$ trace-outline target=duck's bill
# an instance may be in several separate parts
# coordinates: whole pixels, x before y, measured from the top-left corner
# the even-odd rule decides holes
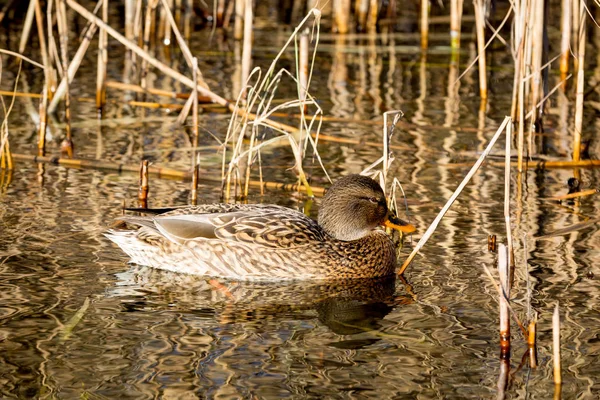
[[[413,233],[417,228],[413,225],[394,216],[390,215],[384,223],[385,226],[405,233]]]

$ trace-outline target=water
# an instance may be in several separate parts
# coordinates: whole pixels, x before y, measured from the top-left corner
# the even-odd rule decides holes
[[[2,172],[0,190],[0,397],[18,398],[496,398],[500,368],[497,295],[482,266],[494,267],[495,256],[487,251],[487,234],[494,234],[504,242],[503,167],[483,166],[405,274],[406,280],[367,282],[253,284],[175,275],[130,265],[122,252],[102,236],[125,203],[132,204],[137,194],[137,175],[47,166],[41,181],[37,165],[20,161],[12,175]],[[407,193],[411,219],[419,230],[401,252],[405,258],[468,169],[448,167],[448,163],[473,161],[509,111],[512,77],[510,54],[504,50],[492,53],[491,98],[487,114],[480,113],[475,69],[464,77],[457,91],[447,89],[457,74],[444,47],[447,39],[431,40],[434,49],[425,62],[412,49],[419,44],[417,35],[398,35],[392,42],[380,36],[374,44],[363,38],[337,43],[332,36],[323,35],[312,87],[326,115],[357,120],[325,123],[323,133],[381,143],[381,126],[361,121],[380,120],[382,110],[402,109],[411,125],[396,132],[392,143],[408,150],[396,150],[390,175],[401,180]],[[546,240],[532,239],[598,215],[598,196],[560,205],[542,198],[565,193],[572,170],[528,171],[519,194],[515,174],[512,179],[511,213],[517,266],[511,304],[521,319],[527,320],[527,275],[533,289],[532,307],[538,314],[538,368],[529,369],[526,342],[514,323],[507,398],[547,399],[553,395],[551,315],[556,302],[560,303],[562,327],[563,398],[598,398],[600,369],[599,233],[597,225]],[[188,168],[189,152],[175,150],[189,145],[185,129],[172,127],[174,117],[161,111],[144,111],[123,106],[120,92],[109,91],[110,103],[103,124],[97,125],[93,104],[80,101],[74,104],[74,138],[78,157],[137,164],[143,155],[159,165]],[[194,33],[192,45],[209,86],[231,99],[235,45],[201,31]],[[362,170],[382,155],[379,147],[319,142],[324,164],[333,178]],[[35,129],[28,100],[18,99],[9,119],[13,152],[35,154]],[[565,121],[558,101],[551,104],[545,134],[537,143],[550,157],[570,155],[570,139],[559,136]],[[281,29],[273,29],[268,10],[258,15],[264,26],[256,32],[255,64],[266,66],[288,35]],[[280,146],[262,153],[266,180],[294,183],[293,157],[288,147]],[[150,206],[180,205],[189,202],[189,183],[152,178]],[[302,210],[309,205],[305,196],[270,190],[263,197],[254,189],[248,201],[280,204]],[[207,130],[221,138],[229,123],[226,115],[202,113],[202,144],[216,145]],[[93,97],[96,59],[90,54],[73,87],[76,96]],[[220,185],[203,182],[200,202],[220,202]],[[219,174],[221,157],[206,149],[202,163],[208,173]],[[121,49],[116,44],[108,75],[117,80],[122,78]],[[17,69],[3,56],[2,90],[11,87]],[[328,186],[317,164],[307,159],[305,166],[316,186]],[[20,25],[4,26],[0,36],[15,49]],[[591,106],[586,106],[585,137],[592,137],[598,124]],[[598,171],[581,170],[585,188],[599,187]],[[57,155],[62,129],[53,124],[49,153]],[[465,38],[459,71],[473,58],[472,43]],[[35,92],[42,78],[28,67],[24,76]],[[293,84],[282,82],[282,97],[294,97]],[[157,87],[173,88],[172,81],[155,76]],[[588,71],[597,72],[598,62],[591,56]],[[313,217],[318,211],[318,199],[309,211]],[[503,140],[493,152],[502,154]],[[598,154],[594,140],[589,154]],[[288,56],[283,64],[294,65]]]

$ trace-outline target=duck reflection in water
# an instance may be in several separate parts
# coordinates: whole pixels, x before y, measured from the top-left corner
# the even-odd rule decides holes
[[[353,335],[380,329],[382,321],[395,307],[412,302],[412,298],[401,289],[398,290],[395,276],[373,279],[351,279],[332,281],[258,282],[218,280],[134,266],[128,271],[117,275],[120,281],[110,294],[123,298],[123,308],[126,312],[167,310],[190,313],[204,319],[213,319],[220,324],[245,323],[253,324],[286,319],[307,320],[316,318],[333,332],[340,335]],[[337,347],[360,346],[371,343],[377,339],[370,339],[366,341],[345,341],[332,344]]]

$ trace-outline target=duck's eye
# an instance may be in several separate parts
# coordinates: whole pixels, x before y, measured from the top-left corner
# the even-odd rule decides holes
[[[379,199],[374,197],[372,197],[368,199],[371,203],[378,204],[379,204]]]

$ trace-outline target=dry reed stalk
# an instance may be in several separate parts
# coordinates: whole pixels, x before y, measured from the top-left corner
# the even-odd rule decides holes
[[[243,97],[245,98],[247,94],[247,87],[252,61],[252,35],[253,17],[252,0],[245,0],[246,2],[244,8],[245,12],[244,17],[244,32],[242,56],[242,70],[241,80]]]
[[[150,41],[155,15],[156,8],[159,0],[148,0],[146,10],[144,27],[143,40],[143,49],[144,53],[148,54],[149,49],[150,45]],[[145,89],[147,86],[148,64],[148,60],[143,57],[141,65],[141,71],[140,86]]]
[[[572,37],[573,41],[571,44],[571,49],[579,49],[580,29],[580,25],[581,19],[580,15],[583,10],[580,9],[580,0],[571,0],[572,10],[572,15],[571,13],[572,21]],[[578,71],[578,58],[574,57],[573,61],[574,63],[574,70]]]
[[[333,0],[334,21],[333,28],[334,32],[345,34],[349,32],[350,12],[351,8],[351,4],[350,0]]]
[[[225,0],[215,0],[216,4],[216,8],[215,25],[216,26],[218,27],[223,25],[225,10]]]
[[[581,197],[588,196],[600,193],[600,189],[588,189],[590,190],[586,190],[579,192],[573,193],[559,196],[544,198],[542,198],[542,200],[553,201],[558,201],[577,198]]]
[[[125,36],[128,40],[133,41],[134,39],[134,29],[135,13],[135,9],[136,5],[135,0],[124,0],[125,4],[125,27],[124,25],[125,32]]]
[[[544,39],[543,35],[544,23],[544,0],[532,0],[532,9],[531,18],[533,22],[531,40],[532,44],[531,51],[531,72],[533,76],[531,80],[531,86],[530,90],[531,96],[530,106],[532,111],[532,116],[528,130],[528,153],[530,157],[535,154],[533,145],[535,128],[538,121],[535,111],[539,100],[543,95],[543,89],[541,81],[542,70],[543,43]],[[539,114],[541,115],[544,111],[540,108]]]
[[[485,46],[485,25],[484,4],[483,0],[473,0],[475,16],[476,18],[477,42],[479,65],[479,73],[480,95],[482,100],[487,100],[487,80]]]
[[[66,77],[63,78],[55,91],[49,106],[48,109],[48,113],[53,114],[55,113],[61,100],[64,98],[67,91],[68,85],[72,82],[79,67],[88,49],[92,39],[97,29],[97,25],[91,23],[78,49],[68,67]],[[99,0],[98,6],[100,6],[103,0]],[[68,76],[68,82],[66,81]]]
[[[29,39],[31,28],[32,28],[35,11],[35,6],[38,0],[30,0],[23,25],[23,29],[20,40],[18,50],[19,53],[24,53],[27,43]]]
[[[245,0],[235,0],[235,11],[234,28],[234,32],[233,36],[235,40],[242,40],[244,36],[244,24],[245,4]]]
[[[586,39],[586,8],[584,0],[581,0],[580,15],[579,14],[580,21],[579,25],[578,40],[579,47],[576,59],[577,61],[577,72],[576,95],[575,118],[575,125],[573,133],[573,161],[580,161],[581,143],[581,136],[583,125],[583,112],[584,90],[585,77],[584,74],[584,67]],[[578,0],[574,0],[574,3],[579,1]]]
[[[451,44],[451,48],[455,51],[460,48],[461,24],[462,13],[463,7],[463,0],[450,0],[450,9],[451,15],[450,28]]]
[[[369,10],[369,14],[367,22],[367,31],[370,33],[377,33],[378,11],[379,11],[378,6],[379,8],[378,0],[370,0]]]
[[[137,0],[136,3],[134,15],[133,32],[133,38],[132,42],[141,47],[144,44],[141,42],[142,16],[143,8],[142,4],[142,0]],[[133,51],[131,51],[131,55],[132,67],[136,69],[137,63],[136,53]]]
[[[42,12],[39,0],[35,0],[35,10],[36,24],[40,46],[40,50],[44,67],[45,84],[42,90],[42,99],[39,105],[39,120],[38,143],[38,155],[45,155],[47,119],[48,96],[52,79],[51,67],[44,32],[44,24]]]
[[[554,311],[552,321],[553,343],[553,371],[554,383],[559,386],[558,390],[560,391],[560,385],[562,384],[561,367],[560,339],[560,325],[559,306],[557,302]]]
[[[56,8],[57,21],[60,38],[60,43],[63,75],[66,79],[65,104],[65,138],[61,144],[61,152],[66,153],[69,158],[73,158],[73,145],[71,129],[71,100],[69,91],[68,68],[69,63],[68,52],[68,27],[66,11],[66,5],[64,0],[60,0]]]
[[[429,30],[429,23],[430,1],[428,0],[421,0],[421,17],[420,21],[421,21],[420,29],[421,35],[421,49],[425,50],[428,48]]]
[[[536,368],[537,366],[536,338],[536,321],[531,321],[528,326],[528,333],[527,340],[529,356],[530,364],[530,368]]]
[[[27,154],[12,153],[13,159],[17,161],[28,161],[36,163],[42,163],[62,166],[66,168],[89,169],[118,172],[119,173],[126,172],[139,174],[140,170],[140,166],[114,163],[100,160],[88,159],[71,159],[47,156],[39,156]],[[164,179],[168,179],[190,181],[192,178],[192,174],[188,169],[187,171],[170,168],[154,167],[150,166],[148,169],[149,175]],[[279,190],[290,192],[306,192],[306,188],[300,185],[294,184],[287,184],[276,182],[270,182],[250,181],[250,186],[264,189]],[[201,180],[206,182],[221,183],[222,181],[221,176],[211,176],[207,174],[202,174]],[[315,195],[321,196],[326,192],[324,187],[311,187]]]
[[[307,96],[308,85],[309,67],[309,34],[308,29],[300,34],[299,43],[299,69],[298,73],[299,87],[299,98],[301,101],[305,101]]]
[[[506,117],[492,138],[484,151],[447,202],[423,235],[409,256],[405,261],[398,272],[398,275],[403,274],[406,269],[410,264],[418,252],[428,240],[435,230],[441,221],[443,217],[472,177],[477,171],[489,153],[504,130],[511,121],[511,117]]]
[[[512,129],[512,124],[508,124],[506,130],[505,159],[505,172],[504,205],[504,213],[506,229],[508,253],[508,259],[507,261],[510,268],[514,267],[513,250],[511,227],[510,208],[510,191],[511,163],[510,159],[511,151]]]
[[[143,92],[154,95],[176,99],[188,99],[191,97],[189,93],[181,93],[155,88],[148,88],[144,90],[141,86],[133,84],[114,81],[107,81],[106,84],[107,88],[110,88],[120,90],[138,92]],[[198,95],[197,97],[199,103],[212,103],[212,99],[206,96]]]
[[[524,169],[537,169],[539,170],[557,168],[578,168],[582,167],[589,168],[593,168],[600,167],[600,160],[590,160],[568,161],[545,161],[541,161],[529,162],[524,164]],[[450,168],[467,167],[471,165],[470,163],[453,163],[451,164],[445,164],[444,167]],[[488,162],[487,165],[501,167],[505,165],[504,161],[500,162]],[[512,167],[518,166],[518,162],[510,162]]]
[[[498,247],[498,269],[501,292],[499,299],[500,327],[500,338],[501,358],[506,359],[510,358],[510,317],[509,313],[510,285],[509,259],[510,255],[506,246],[501,243]]]
[[[148,195],[149,191],[149,183],[148,174],[149,176],[148,160],[142,160],[140,166],[139,185],[138,194],[138,198],[141,208],[147,208]]]
[[[573,0],[562,0],[561,3],[562,12],[561,25],[561,51],[560,64],[561,80],[564,80],[569,70],[569,59],[571,35],[571,23],[572,19],[571,14],[572,9],[571,2]],[[565,85],[562,87],[566,87],[566,83]]]
[[[100,27],[106,29],[107,33],[166,75],[188,87],[193,88],[193,81],[187,77],[167,66],[145,52],[138,46],[130,42],[119,33],[80,5],[74,0],[65,0],[72,9],[90,21],[92,21]],[[198,85],[198,92],[206,96],[210,97],[213,101],[226,107],[232,112],[242,117],[246,117],[251,120],[256,120],[259,116],[238,107],[222,97],[214,93],[201,85]],[[299,129],[285,124],[270,120],[269,118],[263,116],[260,120],[260,123],[269,126],[274,129],[288,132],[289,133],[297,133]],[[320,13],[317,9],[312,9],[308,16],[302,21],[300,25],[304,24],[309,17],[313,15],[317,18],[320,18]],[[289,39],[285,45],[286,49],[292,39]],[[295,36],[298,32],[298,28],[294,32]],[[279,53],[278,58],[282,55]],[[272,69],[268,73],[272,73]]]
[[[191,193],[192,204],[197,204],[198,176],[200,163],[199,156],[199,152],[196,150],[199,144],[198,107],[198,97],[197,93],[198,79],[198,60],[194,56],[193,61],[193,72],[194,88],[192,92],[192,99],[193,104],[192,108],[193,112],[192,119],[193,128],[192,126],[193,135],[192,146],[194,150],[192,152],[192,163],[193,175]]]
[[[96,96],[96,106],[99,114],[101,113],[106,101],[106,84],[108,51],[107,53],[108,37],[106,31],[102,28],[99,34],[98,47],[97,75]],[[108,4],[109,0],[102,0],[102,18],[104,23],[108,24]]]
[[[13,4],[15,0],[8,0],[0,11],[0,23],[3,21],[8,11]]]
[[[356,23],[358,32],[362,32],[366,31],[368,13],[369,9],[369,0],[356,0],[355,3]]]

